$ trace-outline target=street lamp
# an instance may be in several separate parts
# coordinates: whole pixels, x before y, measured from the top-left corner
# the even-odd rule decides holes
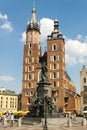
[[[48,130],[47,123],[47,100],[48,92],[48,88],[44,88],[44,115],[45,121],[43,130]]]

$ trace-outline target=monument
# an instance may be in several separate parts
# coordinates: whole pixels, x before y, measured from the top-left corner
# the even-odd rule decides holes
[[[44,61],[43,64],[42,62],[40,69],[41,67],[41,72],[39,78],[40,79],[38,83],[37,84],[38,86],[35,93],[34,98],[34,102],[30,111],[30,113],[28,113],[27,117],[32,118],[33,118],[33,121],[36,120],[43,118],[45,118],[45,122],[47,118],[47,114],[49,114],[51,117],[52,111],[54,108],[54,103],[53,105],[50,93],[50,86],[51,84],[48,79],[47,72],[48,70],[46,65]]]

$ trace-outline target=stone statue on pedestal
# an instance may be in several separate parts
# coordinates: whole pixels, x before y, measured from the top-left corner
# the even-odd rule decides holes
[[[40,78],[40,82],[43,81],[48,81],[47,72],[48,70],[46,65],[44,61],[41,66],[41,71]]]

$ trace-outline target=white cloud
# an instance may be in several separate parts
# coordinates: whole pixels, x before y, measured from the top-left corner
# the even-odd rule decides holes
[[[41,40],[42,42],[47,39],[47,37],[53,30],[53,20],[48,18],[42,18],[40,21],[40,26],[41,36]]]
[[[7,14],[2,15],[0,12],[0,20],[7,20],[8,19]]]
[[[11,81],[15,80],[13,77],[5,75],[1,76],[0,75],[0,80],[5,81]]]
[[[66,40],[65,44],[66,42],[65,47],[65,52],[66,56],[65,54],[66,61],[66,64],[70,65],[83,64],[87,63],[87,44],[86,39],[87,37],[85,36],[86,37],[82,37],[80,34],[79,36],[78,34],[77,39],[72,40],[74,39],[66,39]],[[84,42],[83,40],[84,38]]]
[[[8,17],[7,14],[4,14],[4,15],[0,13],[0,29],[10,32],[13,30],[12,25],[10,21],[8,21]]]
[[[24,42],[25,44],[26,38],[26,32],[23,32],[21,35],[21,42]]]
[[[3,26],[2,24],[0,28],[4,30],[6,30],[10,32],[13,30],[13,29],[10,22],[7,22],[3,24]]]

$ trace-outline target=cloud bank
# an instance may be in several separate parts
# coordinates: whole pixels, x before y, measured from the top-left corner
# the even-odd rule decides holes
[[[1,76],[0,75],[0,80],[3,81],[11,81],[15,80],[13,77],[5,75]]]
[[[69,36],[64,36],[65,42],[65,62],[66,64],[72,66],[70,65],[82,64],[86,64],[87,62],[87,36],[83,36],[79,34],[78,34],[75,39],[69,38],[67,37]],[[53,30],[53,20],[48,18],[43,18],[40,20],[40,24],[41,38],[41,44],[42,48],[45,48],[47,43],[47,40],[46,42],[48,34],[50,34]],[[26,38],[26,32],[23,32],[22,35],[21,41],[24,42],[25,42]]]
[[[4,14],[4,16],[1,12],[0,14],[0,30],[4,30],[9,32],[13,31],[12,24],[8,19],[8,18],[7,14]]]

